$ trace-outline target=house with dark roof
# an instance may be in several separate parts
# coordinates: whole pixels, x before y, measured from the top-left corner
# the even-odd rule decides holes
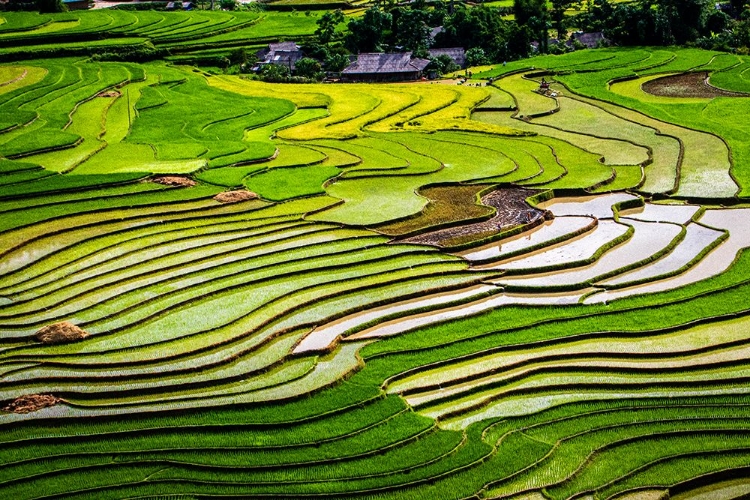
[[[412,57],[411,53],[363,53],[358,55],[352,63],[342,71],[341,78],[345,81],[406,81],[419,79],[423,74],[424,69],[430,64],[430,60]]]
[[[596,48],[604,45],[608,45],[609,41],[602,32],[592,32],[588,33],[580,32],[574,32],[568,43],[571,47],[576,41],[588,48]]]
[[[450,48],[429,49],[428,53],[431,58],[436,58],[442,55],[446,55],[451,58],[451,60],[461,68],[465,68],[466,64],[466,58],[464,49],[460,47],[456,47]]]
[[[254,70],[259,70],[261,66],[270,64],[287,66],[292,73],[295,69],[296,62],[304,57],[304,54],[295,42],[280,42],[278,43],[270,43],[267,47],[260,50],[256,53],[258,60]]]

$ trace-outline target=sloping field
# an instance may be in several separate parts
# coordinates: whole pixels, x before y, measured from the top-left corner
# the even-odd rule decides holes
[[[492,71],[494,87],[441,84],[270,84],[168,64],[157,55],[148,64],[82,58],[94,40],[122,50],[135,43],[187,53],[313,33],[317,16],[295,13],[106,11],[58,15],[2,14],[0,57],[24,59],[0,66],[0,493],[1,499],[260,498],[462,499],[467,498],[737,498],[746,494],[750,473],[750,309],[750,229],[747,106],[744,81],[748,57],[680,49],[608,49],[514,62]],[[694,70],[725,91],[709,96],[655,95],[643,83]],[[536,93],[541,68],[554,83],[550,94]]]

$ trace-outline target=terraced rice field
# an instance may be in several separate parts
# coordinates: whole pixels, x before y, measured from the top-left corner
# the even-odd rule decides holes
[[[750,185],[745,74],[748,58],[690,50],[609,49],[517,62],[491,71],[494,87],[426,84],[267,84],[170,64],[161,58],[147,63],[89,60],[74,52],[46,53],[39,42],[54,34],[63,44],[84,43],[88,36],[121,47],[117,39],[170,47],[231,44],[256,29],[255,41],[282,33],[287,23],[311,34],[315,16],[273,14],[114,12],[55,15],[8,14],[0,28],[0,55],[17,61],[0,68],[0,498],[20,498],[482,498],[740,498],[750,485],[750,330],[747,301],[750,287],[750,212],[746,197]],[[712,96],[655,95],[644,82],[696,71],[724,91]],[[555,96],[534,93],[542,68]]]

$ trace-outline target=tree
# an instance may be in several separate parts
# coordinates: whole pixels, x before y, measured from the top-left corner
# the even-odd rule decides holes
[[[719,10],[714,10],[708,17],[706,21],[706,29],[712,33],[720,33],[727,29],[729,25],[731,20],[730,16],[723,12]]]
[[[412,51],[427,48],[429,41],[431,32],[431,28],[427,25],[427,17],[426,12],[410,9],[400,9],[400,14],[396,22],[395,37],[396,44],[400,46],[405,50]]]
[[[258,60],[256,55],[252,53],[248,53],[245,48],[240,48],[232,51],[228,56],[229,61],[231,66],[239,66],[240,72],[248,72],[254,65]]]
[[[730,0],[730,4],[732,9],[732,13],[736,19],[737,18],[738,18],[744,9],[747,2],[747,0]]]
[[[712,0],[657,0],[656,5],[658,18],[662,16],[668,30],[666,43],[672,43],[683,44],[689,41],[693,41],[705,32],[706,22],[710,13],[715,8]],[[651,7],[651,0],[644,1],[644,10]]]
[[[457,71],[460,67],[455,63],[451,57],[445,54],[442,54],[435,58],[430,58],[430,63],[427,68],[428,70],[433,69],[439,74],[442,75],[450,73]]]
[[[320,44],[326,44],[331,42],[335,34],[336,27],[343,22],[344,18],[343,12],[339,9],[333,12],[327,12],[320,17],[317,22],[318,27],[314,33]]]
[[[547,4],[546,0],[514,0],[514,11],[516,22],[522,26],[527,26],[538,40],[540,44],[539,48],[540,52],[545,53],[547,52],[548,43],[549,15],[547,11]]]
[[[36,0],[36,6],[40,13],[50,13],[63,12],[67,11],[67,7],[63,4],[62,0]]]
[[[282,80],[290,76],[290,71],[288,67],[284,65],[268,64],[264,64],[261,68],[259,72],[263,79],[271,81],[277,81]]]
[[[612,18],[614,8],[608,0],[587,0],[586,11],[575,17],[575,25],[584,31],[589,32],[603,31],[605,29]]]
[[[535,17],[539,19],[546,19],[547,15],[547,7],[546,0],[514,0],[513,9],[515,20],[519,25],[526,25],[531,18]]]
[[[306,78],[320,80],[323,75],[321,65],[317,60],[306,57],[297,61],[295,65],[295,73],[299,76]]]
[[[349,58],[347,55],[340,53],[332,53],[324,60],[324,66],[327,71],[334,72],[340,72],[349,65]]]
[[[376,7],[370,7],[361,18],[353,19],[348,23],[349,33],[346,38],[346,44],[350,51],[355,53],[362,52],[376,52],[382,50],[382,46],[386,37],[385,30],[391,26],[391,15]]]
[[[528,20],[527,25],[530,30],[539,41],[539,51],[542,53],[548,53],[548,34],[549,24],[546,17],[540,17],[533,16]]]
[[[445,20],[444,29],[436,38],[436,44],[440,47],[449,47],[462,46],[468,49],[479,47],[483,49],[486,56],[491,62],[499,62],[528,56],[530,48],[531,34],[529,28],[525,26],[520,26],[515,22],[503,20],[500,10],[481,6],[469,9],[463,8],[458,8],[453,15],[448,16]]]
[[[485,53],[483,49],[479,47],[475,47],[466,51],[466,61],[468,66],[478,66],[486,64],[490,62]]]
[[[564,40],[567,36],[567,30],[565,26],[565,11],[574,4],[578,0],[551,0],[552,8],[552,18],[557,34],[558,40]]]

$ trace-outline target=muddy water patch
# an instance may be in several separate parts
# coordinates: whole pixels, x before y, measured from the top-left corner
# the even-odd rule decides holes
[[[670,498],[673,500],[717,500],[746,498],[750,497],[750,478],[738,478],[724,481],[703,486],[678,494],[671,496],[665,496],[665,498]]]
[[[537,276],[530,278],[515,278],[497,279],[497,283],[505,285],[540,287],[582,284],[600,276],[616,272],[621,269],[638,263],[666,249],[680,233],[683,227],[673,224],[651,223],[636,221],[627,222],[634,227],[635,231],[630,239],[606,252],[593,264],[580,268],[557,272],[548,273],[544,276]]]
[[[514,254],[549,243],[584,230],[595,223],[595,218],[571,216],[569,217],[559,217],[544,223],[530,230],[500,241],[455,254],[468,260],[473,261],[500,259],[510,254]]]
[[[306,352],[324,350],[330,347],[339,336],[352,329],[370,322],[392,315],[423,308],[436,306],[452,302],[466,300],[474,296],[483,294],[498,289],[493,285],[478,285],[464,289],[434,294],[424,297],[408,300],[385,306],[374,308],[363,312],[350,315],[315,329],[294,349],[293,353],[297,354]]]
[[[532,273],[534,269],[543,269],[552,266],[572,266],[579,262],[583,264],[587,260],[592,258],[601,247],[624,235],[628,230],[628,226],[609,220],[601,220],[595,229],[590,232],[552,247],[513,260],[476,267],[478,269],[527,270]]]
[[[555,217],[564,216],[586,216],[595,217],[599,219],[608,218],[613,218],[612,206],[618,203],[631,200],[636,200],[638,197],[625,193],[613,193],[602,196],[569,197],[559,198],[555,198],[538,204],[538,208],[551,211]]]
[[[499,294],[462,305],[414,315],[385,322],[357,333],[347,338],[354,340],[373,338],[398,334],[414,329],[459,318],[463,318],[496,308],[508,305],[528,305],[532,306],[559,305],[570,305],[578,303],[579,298],[587,291],[580,291],[572,293],[527,295],[521,294]]]
[[[699,210],[700,206],[690,205],[662,205],[649,203],[637,208],[626,210],[620,213],[621,216],[636,220],[652,222],[670,222],[680,224],[687,224]]]
[[[718,240],[725,233],[696,224],[688,224],[685,238],[665,257],[638,269],[601,283],[604,286],[621,285],[631,282],[637,282],[645,280],[657,280],[661,276],[679,271],[695,259],[707,248]]]
[[[699,221],[716,229],[729,231],[729,237],[709,253],[697,264],[684,273],[674,277],[655,282],[619,290],[607,291],[594,294],[584,300],[584,304],[603,303],[627,296],[666,291],[707,279],[725,272],[731,266],[740,250],[744,248],[750,247],[750,208],[736,209],[708,210]]]

